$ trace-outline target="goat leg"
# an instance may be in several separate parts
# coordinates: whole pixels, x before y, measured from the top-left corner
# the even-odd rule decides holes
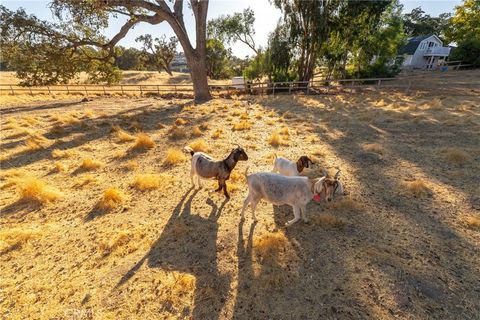
[[[218,180],[218,188],[214,190],[216,191],[214,192],[218,192],[222,190],[222,185],[220,180]]]
[[[225,197],[228,199],[230,199],[230,197],[227,190],[227,186],[225,181],[223,181],[222,185],[224,192]]]

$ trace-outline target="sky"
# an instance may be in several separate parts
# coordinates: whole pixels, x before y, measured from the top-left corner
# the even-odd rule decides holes
[[[254,11],[256,17],[254,28],[256,33],[254,37],[257,47],[266,45],[269,33],[274,29],[278,21],[282,16],[281,12],[270,4],[269,0],[210,0],[208,15],[208,19],[216,18],[222,15],[240,12],[249,7]],[[442,13],[447,12],[454,12],[454,8],[463,2],[460,0],[426,0],[422,1],[404,0],[400,0],[404,7],[404,12],[410,12],[413,8],[420,7],[428,14],[432,16],[437,16]],[[153,26],[145,23],[141,23],[134,27],[118,44],[125,47],[133,47],[140,48],[140,44],[134,41],[139,35],[150,33],[155,37],[164,34],[168,37],[175,35],[166,22],[157,25]],[[39,18],[45,20],[52,20],[52,16],[48,5],[49,1],[45,0],[1,0],[0,3],[11,10],[15,10],[22,6],[28,14],[34,14]],[[105,35],[109,38],[113,37],[126,20],[122,17],[117,19],[111,19],[108,29],[105,30]],[[253,55],[253,51],[247,46],[241,43],[236,43],[231,46],[232,51],[235,56],[243,58],[248,55]],[[192,13],[188,9],[184,9],[185,17],[184,17],[188,33],[193,35],[194,19]],[[179,45],[179,51],[182,51]]]

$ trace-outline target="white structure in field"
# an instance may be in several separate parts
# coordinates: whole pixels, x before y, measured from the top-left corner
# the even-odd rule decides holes
[[[245,87],[245,81],[244,77],[233,77],[231,81],[232,81],[231,87],[235,88],[236,89],[244,89]]]
[[[408,43],[400,49],[399,54],[404,56],[403,67],[407,69],[435,69],[440,65],[442,65],[449,56],[451,48],[443,46],[443,42],[435,35],[429,35],[427,36],[419,36],[408,39]]]

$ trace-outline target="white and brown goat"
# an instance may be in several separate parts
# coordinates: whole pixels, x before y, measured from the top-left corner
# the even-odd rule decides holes
[[[199,188],[201,188],[201,178],[206,179],[216,179],[218,182],[218,187],[215,191],[217,192],[223,190],[225,197],[230,198],[227,189],[226,182],[229,178],[232,171],[235,167],[238,161],[245,161],[249,159],[244,149],[239,146],[233,149],[227,157],[223,160],[215,160],[210,156],[202,152],[195,152],[188,146],[183,149],[192,155],[191,166],[191,171],[190,175],[192,183],[195,187],[194,178],[196,175]]]

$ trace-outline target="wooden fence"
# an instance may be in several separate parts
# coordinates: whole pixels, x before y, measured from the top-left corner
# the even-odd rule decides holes
[[[327,94],[340,91],[369,90],[376,90],[387,88],[403,90],[407,92],[414,89],[427,89],[425,77],[407,77],[387,78],[348,79],[282,82],[256,82],[248,83],[243,86],[235,86],[231,84],[220,84],[210,85],[210,90],[214,96],[219,95],[244,94],[260,95],[303,92],[305,94]],[[24,87],[16,84],[0,84],[0,95],[9,95],[28,94],[32,95],[43,94],[73,94],[85,96],[104,95],[178,95],[193,96],[193,86],[189,84],[164,84],[132,85],[128,84],[120,85],[99,85],[79,84]],[[479,81],[468,83],[458,83],[459,86],[475,88],[480,87]],[[438,84],[448,86],[453,84],[446,79],[438,82]]]

